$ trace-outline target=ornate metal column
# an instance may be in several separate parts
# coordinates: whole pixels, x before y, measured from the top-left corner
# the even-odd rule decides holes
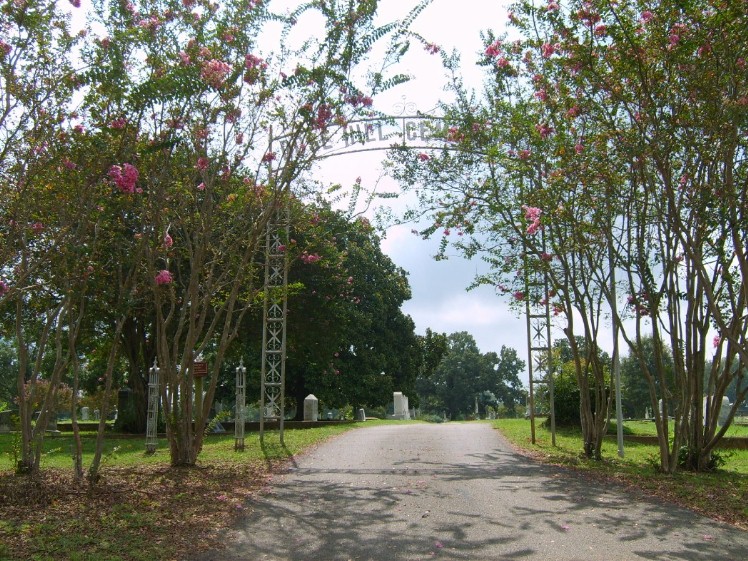
[[[159,381],[160,369],[158,368],[156,358],[153,365],[149,370],[148,399],[147,421],[146,440],[146,452],[150,454],[154,454],[157,446],[157,427],[159,407]]]
[[[285,202],[282,207],[277,208],[273,217],[268,223],[266,238],[265,286],[261,382],[260,433],[260,439],[264,438],[265,422],[270,421],[278,421],[281,445],[283,442],[285,387],[286,322],[287,310],[287,264],[286,241],[289,235],[289,211]]]
[[[245,425],[246,417],[245,419],[246,396],[245,390],[246,386],[246,368],[243,364],[243,357],[239,365],[236,369],[236,400],[234,420],[235,422],[235,451],[244,450]]]
[[[555,421],[551,337],[550,302],[548,274],[538,266],[539,255],[530,255],[525,245],[524,263],[525,281],[525,296],[527,331],[529,383],[529,402],[531,426],[531,442],[535,444],[535,411],[534,388],[535,384],[547,383],[549,388],[552,442],[555,447]],[[545,237],[542,231],[541,246],[545,252]]]

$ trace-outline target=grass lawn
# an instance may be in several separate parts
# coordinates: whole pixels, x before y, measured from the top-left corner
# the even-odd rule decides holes
[[[0,434],[0,561],[172,561],[186,552],[217,547],[222,531],[244,512],[247,497],[262,490],[272,473],[278,473],[294,454],[352,428],[356,424],[284,431],[284,447],[279,444],[278,432],[267,432],[263,446],[257,433],[246,433],[244,452],[235,452],[233,435],[207,437],[196,468],[170,468],[167,442],[162,440],[156,453],[149,456],[144,453],[144,438],[107,436],[102,479],[95,488],[77,487],[72,480],[71,437],[67,435],[46,438],[41,477],[35,480],[13,475],[12,451],[16,435]],[[94,434],[84,436],[84,466],[90,463],[94,441]]]
[[[613,480],[617,482],[676,503],[711,517],[726,521],[748,530],[748,450],[720,450],[727,463],[719,470],[709,473],[679,472],[673,475],[661,474],[657,469],[659,462],[659,451],[656,445],[629,442],[624,439],[624,458],[619,458],[615,434],[605,439],[603,446],[603,461],[585,459],[582,454],[581,432],[578,428],[557,430],[556,447],[551,446],[551,432],[542,426],[543,419],[536,419],[536,444],[531,444],[530,421],[523,419],[503,419],[495,422],[495,427],[520,450],[540,461],[564,466],[581,471],[592,477]],[[625,422],[624,434],[654,434],[654,423],[638,422]],[[740,431],[746,427],[738,427],[738,433],[730,436],[742,436]]]

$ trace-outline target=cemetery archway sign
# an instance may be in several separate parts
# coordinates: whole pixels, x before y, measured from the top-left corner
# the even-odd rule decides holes
[[[260,412],[260,440],[264,439],[265,424],[269,422],[278,423],[280,442],[284,444],[286,330],[287,322],[288,257],[283,244],[290,230],[288,209],[278,209],[267,227],[264,290]],[[324,146],[317,159],[367,152],[396,149],[419,150],[432,150],[436,148],[434,142],[445,137],[443,118],[418,112],[415,105],[404,100],[393,107],[398,114],[351,121],[339,136],[332,139]],[[551,336],[550,305],[545,298],[543,304],[531,303],[527,297],[525,304],[528,356],[529,392],[528,408],[531,422],[532,442],[535,443],[535,421],[534,384],[547,382],[553,396],[553,379],[551,367]],[[235,447],[243,447],[245,400],[243,392],[237,392]],[[528,292],[539,290],[548,293],[548,274],[526,272],[531,268],[525,267],[525,284]],[[459,150],[459,148],[440,145],[440,148]],[[283,147],[283,139],[279,137],[278,141]]]

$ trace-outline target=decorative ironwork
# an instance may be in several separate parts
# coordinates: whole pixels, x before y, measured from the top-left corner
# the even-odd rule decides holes
[[[236,399],[234,421],[235,419],[235,450],[244,450],[245,426],[246,419],[245,415],[246,407],[246,368],[243,364],[243,357],[239,365],[236,369]]]
[[[552,442],[555,446],[555,422],[551,331],[549,281],[548,274],[543,267],[538,267],[537,256],[532,255],[525,246],[524,260],[526,317],[527,333],[529,385],[529,414],[531,422],[531,441],[535,444],[535,385],[546,383],[549,389]],[[541,230],[541,244],[543,253],[545,253],[545,236]]]
[[[148,399],[147,421],[146,434],[146,452],[150,454],[154,454],[157,446],[157,425],[159,409],[159,381],[160,369],[155,358],[153,365],[149,370]]]
[[[265,422],[270,421],[278,421],[281,445],[283,441],[284,406],[285,396],[285,360],[286,338],[287,292],[287,264],[286,241],[289,236],[289,215],[288,206],[277,209],[273,218],[268,222],[266,240],[265,284],[261,382],[260,438],[264,437]]]

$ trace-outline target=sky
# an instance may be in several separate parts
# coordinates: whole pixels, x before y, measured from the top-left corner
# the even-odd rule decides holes
[[[466,291],[476,274],[486,272],[487,267],[479,258],[469,262],[452,251],[448,260],[437,261],[433,259],[439,240],[424,241],[411,233],[413,224],[389,228],[382,243],[382,250],[399,266],[407,270],[413,297],[403,305],[403,312],[412,316],[419,334],[424,334],[426,329],[449,334],[465,330],[473,336],[481,352],[499,352],[503,345],[516,349],[521,358],[527,362],[526,319],[509,310],[506,300],[498,297],[492,287],[486,286]],[[455,49],[461,52],[464,82],[479,90],[482,84],[483,72],[475,63],[483,49],[479,33],[489,28],[502,33],[507,17],[507,2],[503,0],[434,0],[415,22],[414,28],[429,41],[450,52]],[[411,81],[375,99],[374,108],[389,114],[399,113],[394,104],[405,102],[414,104],[419,111],[426,112],[435,107],[439,99],[448,99],[443,87],[446,81],[439,57],[430,55],[419,46],[413,45],[413,55],[404,62],[403,71],[413,76]],[[363,185],[372,185],[380,180],[379,190],[394,191],[399,188],[392,180],[380,179],[385,151],[330,158],[321,165],[319,178],[349,186],[359,176]],[[379,13],[383,21],[402,18],[417,0],[381,0]],[[395,209],[402,208],[403,203],[394,200]],[[519,376],[526,384],[527,372]]]

